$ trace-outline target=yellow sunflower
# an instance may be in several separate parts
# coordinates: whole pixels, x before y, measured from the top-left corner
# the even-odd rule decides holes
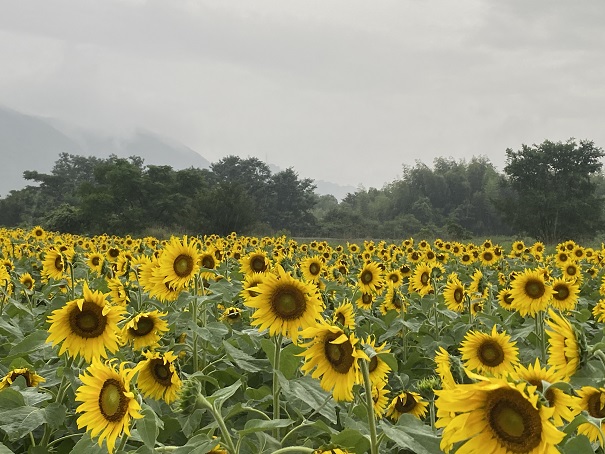
[[[255,309],[251,317],[251,326],[257,326],[260,331],[268,329],[271,336],[279,334],[290,337],[296,342],[300,330],[315,325],[320,317],[320,313],[323,308],[323,303],[316,287],[311,283],[296,280],[290,274],[286,273],[281,265],[276,265],[277,276],[270,273],[255,287],[250,288],[249,291],[254,291],[257,295],[248,299],[244,304]]]
[[[387,292],[382,303],[379,308],[382,314],[385,315],[389,310],[394,310],[400,313],[403,311],[405,313],[407,309],[408,303],[405,298],[403,294],[398,287],[393,286],[389,285]]]
[[[421,263],[415,267],[409,283],[410,292],[417,292],[421,297],[433,292],[433,287],[431,281],[431,277],[432,267],[425,263]]]
[[[182,383],[173,364],[177,358],[172,352],[167,352],[163,354],[156,352],[150,352],[146,351],[142,353],[146,359],[138,364],[135,369],[138,373],[137,380],[137,386],[145,397],[149,397],[158,400],[163,399],[168,405],[176,400],[177,394],[181,388]]]
[[[374,297],[375,296],[370,293],[361,293],[358,298],[355,302],[358,308],[366,310],[371,310],[373,306],[374,301]]]
[[[21,284],[25,289],[27,291],[31,293],[34,289],[35,282],[33,278],[30,273],[26,272],[20,276],[19,281]]]
[[[113,304],[121,306],[126,306],[130,300],[128,293],[122,281],[117,277],[113,277],[115,278],[107,279],[107,284],[110,291],[109,295]]]
[[[545,368],[541,367],[539,359],[536,358],[535,363],[527,367],[520,365],[517,366],[513,375],[516,379],[521,379],[536,387],[539,392],[542,393],[547,402],[549,407],[554,408],[554,412],[552,418],[556,427],[560,427],[564,425],[565,421],[570,422],[574,419],[575,415],[570,408],[573,407],[575,398],[567,394],[561,389],[554,386],[548,386],[545,390],[542,383],[554,384],[560,382],[565,381],[562,373],[555,371],[553,367]]]
[[[411,414],[417,418],[420,419],[426,416],[428,404],[418,393],[409,391],[402,391],[400,394],[393,398],[386,411],[385,417],[390,417],[393,421],[397,421],[401,415],[406,413]]]
[[[362,268],[358,275],[357,285],[363,293],[369,293],[374,294],[379,293],[384,283],[382,275],[382,271],[378,263],[374,261],[370,261]]]
[[[441,387],[444,389],[451,389],[456,386],[456,382],[453,376],[451,369],[451,363],[449,354],[443,347],[439,347],[439,349],[436,353],[434,359],[436,366],[435,370],[441,381]]]
[[[462,359],[470,370],[480,372],[485,372],[495,376],[500,376],[513,371],[514,367],[518,362],[518,356],[519,352],[515,342],[511,342],[510,336],[504,333],[498,333],[495,324],[490,335],[488,334],[476,331],[469,331],[461,344],[460,351],[462,355]]]
[[[109,362],[104,364],[96,360],[79,377],[83,384],[76,391],[75,400],[82,403],[77,407],[76,411],[83,414],[77,418],[77,425],[79,429],[85,427],[92,437],[99,435],[99,447],[106,438],[107,449],[109,453],[113,452],[117,437],[124,433],[130,436],[129,426],[131,418],[136,419],[142,418],[141,408],[130,388],[131,371],[124,370],[124,363],[121,364],[118,370]]]
[[[597,388],[590,386],[585,386],[576,391],[578,395],[574,407],[575,413],[586,412],[594,421],[580,424],[577,429],[578,433],[587,436],[592,443],[598,441],[601,447],[605,446],[605,441],[603,438],[603,431],[605,431],[605,388]],[[599,425],[597,425],[595,420],[599,420]]]
[[[551,286],[546,283],[544,278],[544,274],[540,269],[533,270],[528,268],[521,273],[517,274],[515,278],[511,283],[511,296],[513,299],[511,306],[523,316],[529,315],[533,318],[538,312],[546,310],[554,292]]]
[[[352,303],[347,301],[343,301],[334,311],[332,318],[333,324],[338,324],[343,327],[351,330],[355,329],[355,309]]]
[[[241,321],[242,317],[242,312],[243,312],[240,308],[234,307],[225,308],[223,312],[219,318],[219,320],[228,322],[229,324],[233,324],[239,321]]]
[[[51,248],[46,251],[42,265],[42,276],[47,280],[51,278],[55,280],[60,280],[63,278],[65,271],[65,262],[61,253],[57,249]]]
[[[324,263],[318,256],[312,256],[307,258],[300,263],[300,267],[303,277],[306,281],[311,282],[318,283],[323,270],[324,270]]]
[[[159,259],[159,274],[164,277],[163,282],[173,289],[181,289],[186,288],[195,277],[200,269],[199,257],[200,257],[195,240],[189,242],[185,235],[182,242],[177,237],[172,237],[169,244],[164,249]]]
[[[496,263],[499,259],[498,255],[496,254],[492,248],[484,248],[479,254],[479,259],[482,265],[485,266],[491,266]]]
[[[546,333],[549,338],[549,343],[548,354],[549,352],[548,364],[558,371],[562,372],[564,378],[567,380],[580,368],[581,353],[582,354],[576,333],[570,322],[552,310],[549,310],[549,318],[545,321],[550,329],[546,329]]]
[[[249,253],[240,260],[241,268],[242,273],[247,275],[254,273],[264,273],[268,271],[269,265],[269,260],[265,252],[260,249],[258,249],[253,252]]]
[[[580,287],[576,281],[569,281],[559,278],[552,281],[553,297],[551,301],[551,306],[561,311],[570,311],[575,308],[579,298]]]
[[[354,385],[360,383],[360,367],[357,360],[368,360],[367,355],[357,347],[358,339],[352,334],[346,335],[342,329],[322,321],[314,327],[306,328],[302,333],[302,337],[312,340],[302,345],[307,349],[298,356],[304,356],[305,363],[301,366],[301,371],[307,374],[313,369],[312,378],[320,378],[320,385],[325,391],[332,392],[335,401],[350,401],[354,398],[352,390]]]
[[[497,297],[499,305],[505,309],[511,311],[515,310],[512,306],[513,299],[512,297],[511,290],[508,288],[502,288],[498,293]]]
[[[522,453],[534,454],[558,452],[555,446],[563,440],[565,434],[557,429],[549,420],[555,410],[540,404],[536,387],[523,382],[519,383],[510,383],[502,379],[493,378],[482,380],[473,384],[459,384],[451,389],[435,390],[438,421],[435,427],[444,429],[439,447],[448,454],[456,444],[458,451],[467,453],[482,452],[497,454]]]
[[[466,294],[466,290],[464,286],[457,276],[451,276],[446,285],[443,291],[443,295],[447,308],[455,312],[462,313],[465,308]]]
[[[390,349],[386,347],[386,342],[380,345],[376,346],[376,338],[372,335],[365,340],[364,344],[370,347],[375,353],[375,355],[371,356],[368,367],[370,379],[372,383],[377,383],[381,381],[387,381],[387,374],[391,371],[391,367],[381,358],[382,355],[390,353]]]
[[[136,315],[126,323],[122,329],[121,338],[124,345],[132,342],[134,350],[141,350],[146,347],[152,348],[158,345],[159,341],[164,333],[170,331],[167,322],[163,319],[167,314],[155,310],[150,312],[143,312]]]
[[[103,254],[96,252],[91,252],[86,255],[86,263],[91,271],[98,273],[96,274],[101,274],[102,272],[104,260],[105,260]]]
[[[19,377],[23,377],[27,387],[36,387],[41,383],[47,381],[43,377],[38,375],[33,371],[26,367],[24,368],[15,368],[9,371],[0,381],[0,390],[8,387]]]
[[[250,273],[245,275],[242,284],[242,289],[239,295],[246,301],[255,297],[259,294],[251,289],[255,287],[262,282],[267,273]]]
[[[376,382],[372,381],[372,392],[373,406],[375,417],[378,419],[382,418],[386,411],[387,406],[389,403],[388,394],[389,396],[389,391],[386,387],[386,381],[380,381]]]
[[[51,342],[53,346],[62,343],[59,353],[60,356],[66,351],[70,357],[82,356],[89,363],[94,359],[107,358],[107,350],[112,353],[116,352],[119,347],[117,331],[117,324],[121,321],[124,309],[120,307],[110,305],[106,300],[104,295],[98,291],[91,291],[85,281],[83,291],[83,298],[67,302],[63,308],[55,310],[48,318],[50,325],[47,342]]]

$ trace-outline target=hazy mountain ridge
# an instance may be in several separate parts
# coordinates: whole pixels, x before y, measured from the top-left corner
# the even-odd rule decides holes
[[[60,153],[106,158],[113,154],[121,157],[140,156],[146,165],[168,165],[178,170],[191,167],[200,168],[209,168],[211,163],[196,151],[176,141],[145,130],[137,130],[132,136],[120,138],[83,129],[59,120],[28,115],[0,106],[0,149],[3,158],[3,164],[0,168],[0,197],[4,197],[12,190],[19,190],[32,183],[22,178],[25,170],[33,170],[45,173],[50,172]],[[341,186],[334,183],[316,180],[316,192],[321,195],[332,194],[340,201],[348,192],[355,192],[355,188],[348,186]]]

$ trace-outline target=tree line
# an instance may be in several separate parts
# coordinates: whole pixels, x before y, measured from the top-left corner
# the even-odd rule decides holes
[[[545,142],[516,150],[508,149],[504,173],[499,173],[487,157],[474,157],[468,161],[437,157],[431,167],[421,162],[404,166],[402,177],[380,188],[358,189],[339,202],[333,195],[316,195],[313,180],[302,178],[291,168],[274,173],[259,159],[228,156],[212,164],[209,169],[194,168],[175,170],[169,166],[145,165],[140,157],[121,158],[114,156],[104,159],[62,153],[49,174],[32,171],[24,171],[24,178],[34,183],[21,190],[14,190],[0,200],[0,225],[8,227],[28,227],[39,225],[49,230],[91,235],[103,233],[141,235],[165,232],[225,235],[233,231],[240,234],[263,235],[287,234],[297,236],[344,238],[403,238],[411,236],[436,236],[457,240],[478,236],[503,235],[526,235],[548,242],[569,238],[591,238],[602,229],[605,195],[605,178],[601,172],[604,152],[592,142],[571,139],[566,142]]]

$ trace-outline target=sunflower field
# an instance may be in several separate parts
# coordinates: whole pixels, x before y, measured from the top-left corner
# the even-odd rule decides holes
[[[0,453],[174,453],[178,454],[385,453],[602,453],[605,442],[605,343],[602,324],[605,319],[605,249],[592,249],[570,240],[547,249],[540,241],[529,245],[517,240],[507,249],[487,239],[479,244],[408,239],[398,243],[367,241],[335,245],[322,241],[298,241],[285,237],[213,236],[160,239],[107,236],[84,237],[35,229],[0,229]]]

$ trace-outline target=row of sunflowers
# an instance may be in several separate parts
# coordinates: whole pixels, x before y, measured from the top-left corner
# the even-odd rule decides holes
[[[62,453],[101,452],[250,453],[526,453],[603,453],[605,406],[605,343],[601,324],[605,318],[605,249],[586,248],[570,240],[549,250],[541,243],[514,242],[508,250],[486,239],[482,244],[407,239],[399,243],[373,240],[334,246],[324,241],[299,242],[285,237],[214,236],[159,239],[107,236],[83,237],[35,229],[0,230],[0,373],[0,452]]]

